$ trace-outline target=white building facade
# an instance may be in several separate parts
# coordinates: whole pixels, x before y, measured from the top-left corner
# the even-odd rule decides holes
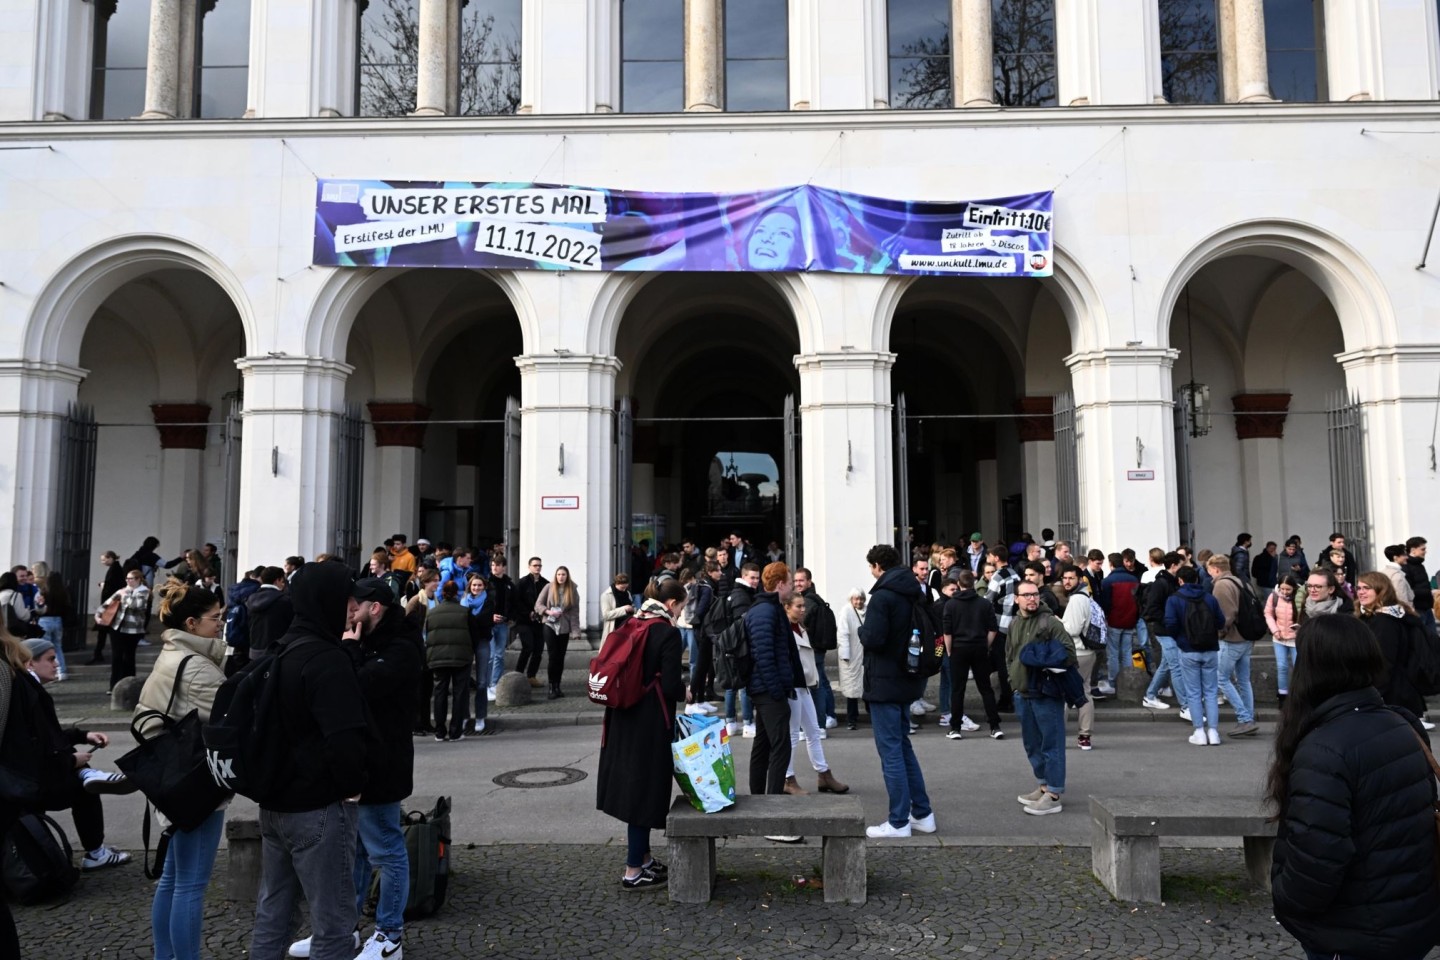
[[[1262,542],[1298,533],[1316,545],[1338,524],[1368,548],[1440,529],[1434,426],[1440,397],[1440,279],[1430,237],[1440,184],[1440,16],[1428,0],[525,0],[0,0],[0,442],[0,556],[76,564],[158,535],[164,556],[214,540],[238,567],[337,550],[355,556],[395,531],[457,541],[508,539],[513,551],[570,567],[592,609],[629,544],[632,513],[656,519],[670,541],[739,526],[754,540],[789,540],[829,597],[866,582],[863,553],[873,543],[1007,535],[1049,527],[1104,550],[1193,541],[1223,551],[1243,529]],[[902,200],[976,199],[1054,190],[1055,276],[1041,280],[786,273],[605,273],[313,267],[317,178],[541,182],[660,191],[734,193],[809,183]],[[763,493],[761,508],[716,504],[711,466]],[[1198,418],[1175,408],[1186,384],[1204,385]]]

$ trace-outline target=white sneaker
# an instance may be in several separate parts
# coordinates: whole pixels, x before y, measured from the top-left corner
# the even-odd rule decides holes
[[[1063,812],[1063,805],[1060,796],[1046,792],[1037,802],[1024,806],[1023,813],[1040,816]]]
[[[924,818],[915,818],[912,813],[909,819],[909,827],[914,831],[930,834],[936,832],[936,822],[933,812]]]
[[[935,712],[937,709],[936,705],[922,698],[919,702],[927,713],[930,712]]]
[[[1225,705],[1228,701],[1222,693],[1217,695],[1217,705]]]
[[[1173,689],[1168,686],[1163,688],[1159,692],[1160,696],[1165,697],[1174,697]]]
[[[1206,733],[1208,745],[1220,745],[1221,740],[1218,729],[1212,727],[1207,729]]]
[[[908,823],[898,828],[891,825],[887,820],[878,825],[866,827],[866,836],[873,839],[896,838],[907,838],[912,836],[912,824]]]
[[[838,722],[836,718],[832,716],[827,716],[824,725],[825,729],[832,729],[838,727]]]
[[[806,732],[802,728],[797,735],[798,742],[803,742],[807,741],[807,736]]]
[[[742,730],[742,737],[752,739],[756,737],[756,725],[753,723],[744,723]]]
[[[1116,692],[1114,685],[1108,681],[1102,681],[1095,686],[1103,696],[1114,696]]]
[[[1179,719],[1189,722],[1192,718],[1188,706],[1181,708],[1178,715]]]
[[[1170,705],[1156,698],[1148,697],[1142,698],[1142,706],[1154,710],[1166,710],[1170,709]]]
[[[403,960],[403,943],[389,940],[383,933],[377,931],[366,942],[355,960]]]
[[[1206,735],[1203,729],[1196,729],[1188,739],[1188,742],[1193,745],[1207,745],[1207,740]]]
[[[721,708],[707,702],[702,701],[701,705],[707,715],[713,716],[719,713]]]
[[[481,733],[485,730],[486,722],[483,718],[472,722],[472,733],[477,735]]]
[[[708,715],[707,705],[700,703],[687,704],[684,710],[685,715]]]
[[[960,726],[961,731],[972,732],[980,729],[978,724],[973,721],[966,715],[962,715]]]
[[[128,862],[132,859],[129,853],[115,849],[103,843],[99,848],[86,854],[82,859],[81,870],[94,870],[112,866],[117,866]]]
[[[297,941],[290,946],[287,952],[287,956],[293,958],[309,958],[311,949],[312,937],[308,937]],[[358,951],[360,948],[360,935],[358,930],[354,932],[354,949]]]
[[[923,700],[918,700],[910,704],[909,711],[912,716],[918,717],[922,717],[926,712]]]
[[[497,691],[495,686],[491,686],[487,688],[487,700],[490,702],[495,702],[497,698]]]
[[[726,732],[728,737],[733,737],[741,734],[742,727],[740,723],[732,720],[726,722]]]
[[[939,727],[949,727],[951,724],[951,713],[942,713],[937,721]]]
[[[822,728],[819,731],[819,739],[822,740],[828,739],[828,733],[826,729]]]
[[[959,740],[963,739],[963,734],[958,730],[952,729],[944,735],[946,738],[952,740]]]
[[[1426,731],[1435,729],[1436,725],[1422,716],[1419,721],[1423,729],[1428,730]]]

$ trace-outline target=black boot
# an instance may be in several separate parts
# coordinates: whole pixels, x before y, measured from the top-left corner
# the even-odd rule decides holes
[[[558,684],[553,683],[549,685],[549,689],[547,699],[552,700],[560,698],[561,694]]]

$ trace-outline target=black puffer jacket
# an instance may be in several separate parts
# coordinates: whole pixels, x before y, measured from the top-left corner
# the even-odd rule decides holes
[[[864,700],[875,703],[910,704],[921,697],[926,679],[908,674],[905,664],[907,644],[912,632],[911,604],[921,596],[920,586],[909,569],[901,566],[884,571],[872,588],[864,622],[859,631],[864,650]]]
[[[1387,673],[1376,686],[1386,705],[1400,706],[1417,714],[1424,714],[1427,705],[1416,688],[1414,675],[1418,664],[1416,646],[1425,643],[1423,623],[1415,614],[1403,613],[1403,607],[1390,607],[1361,618],[1375,636],[1386,664]]]
[[[754,665],[748,688],[750,695],[767,694],[775,700],[795,699],[795,689],[806,685],[797,647],[789,621],[781,606],[778,593],[760,591],[754,597],[754,601],[745,614],[744,618]]]
[[[1436,825],[1432,806],[1436,793],[1434,777],[1416,739],[1413,716],[1385,707],[1376,689],[1368,688],[1331,697],[1316,710],[1311,730],[1302,738],[1293,760],[1287,805],[1281,816],[1272,869],[1273,900],[1277,919],[1309,950],[1376,960],[1417,955],[1440,938],[1440,915],[1435,870]]]

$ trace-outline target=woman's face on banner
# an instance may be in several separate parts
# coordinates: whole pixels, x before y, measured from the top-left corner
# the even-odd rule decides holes
[[[800,238],[798,224],[794,217],[787,213],[779,211],[770,211],[762,216],[752,231],[747,250],[747,264],[751,269],[776,270],[794,266],[794,254]]]

